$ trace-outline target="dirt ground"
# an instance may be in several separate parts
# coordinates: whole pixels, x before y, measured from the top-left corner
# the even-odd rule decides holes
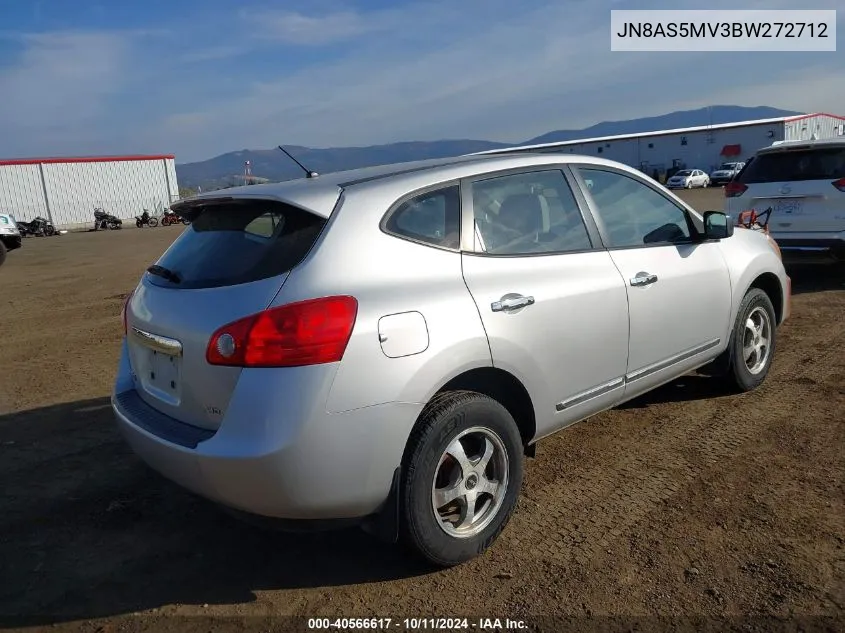
[[[771,377],[759,391],[739,396],[722,393],[711,379],[691,376],[541,442],[535,460],[529,460],[522,499],[510,525],[487,555],[458,568],[435,572],[357,531],[301,535],[266,533],[240,523],[149,471],[123,444],[114,427],[108,401],[121,336],[119,314],[123,296],[182,228],[158,228],[28,239],[0,271],[0,626],[118,631],[127,628],[168,631],[270,628],[276,615],[428,617],[467,616],[521,618],[555,616],[567,619],[531,621],[544,630],[597,630],[618,616],[623,630],[648,630],[658,622],[679,624],[689,617],[722,618],[721,631],[738,624],[757,630],[776,630],[748,617],[787,616],[808,630],[845,630],[845,282],[833,268],[820,277],[795,268],[793,315],[781,331]],[[684,192],[700,210],[723,208],[719,191]]]

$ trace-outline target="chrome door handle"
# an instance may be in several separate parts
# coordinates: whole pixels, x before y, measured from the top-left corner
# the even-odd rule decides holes
[[[517,297],[504,298],[491,304],[491,310],[495,312],[508,311],[513,310],[534,304],[536,300],[531,296],[515,296]]]
[[[658,276],[654,274],[644,273],[640,272],[634,277],[630,279],[630,286],[643,286],[652,284],[658,282]]]

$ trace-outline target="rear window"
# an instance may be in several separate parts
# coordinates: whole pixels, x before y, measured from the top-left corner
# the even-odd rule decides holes
[[[459,248],[460,208],[460,189],[456,184],[440,189],[426,192],[409,199],[401,204],[389,214],[384,224],[385,230],[395,235],[445,248],[454,249]]]
[[[738,182],[748,184],[774,182],[818,180],[835,180],[845,176],[845,147],[780,151],[771,153],[762,153],[752,159],[738,177]]]
[[[280,275],[290,270],[302,260],[315,242],[327,220],[302,210],[279,202],[250,200],[248,201],[208,205],[192,216],[192,222],[174,242],[155,265],[176,276],[148,273],[148,280],[155,285],[188,289],[228,286],[246,283]]]

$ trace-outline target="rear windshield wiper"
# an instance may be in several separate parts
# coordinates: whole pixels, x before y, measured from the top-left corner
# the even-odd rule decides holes
[[[176,284],[180,283],[181,280],[178,274],[174,272],[169,269],[159,265],[153,265],[146,269],[151,274],[163,277],[163,278]]]

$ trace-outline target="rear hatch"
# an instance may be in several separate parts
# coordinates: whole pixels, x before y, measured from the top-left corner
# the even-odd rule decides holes
[[[282,202],[252,198],[242,199],[227,198],[194,207],[188,214],[192,222],[148,271],[126,306],[127,342],[136,391],[145,402],[162,413],[189,424],[213,430],[219,426],[241,371],[238,367],[211,365],[206,360],[207,346],[214,332],[223,325],[265,309],[286,281],[291,269],[301,261],[315,243],[326,222],[324,217]]]
[[[818,232],[837,232],[845,229],[845,143],[811,145],[807,144],[763,150],[757,154],[725,189],[727,199],[726,210],[735,217],[742,211],[752,209],[761,212],[771,207],[770,227],[775,233]]]

